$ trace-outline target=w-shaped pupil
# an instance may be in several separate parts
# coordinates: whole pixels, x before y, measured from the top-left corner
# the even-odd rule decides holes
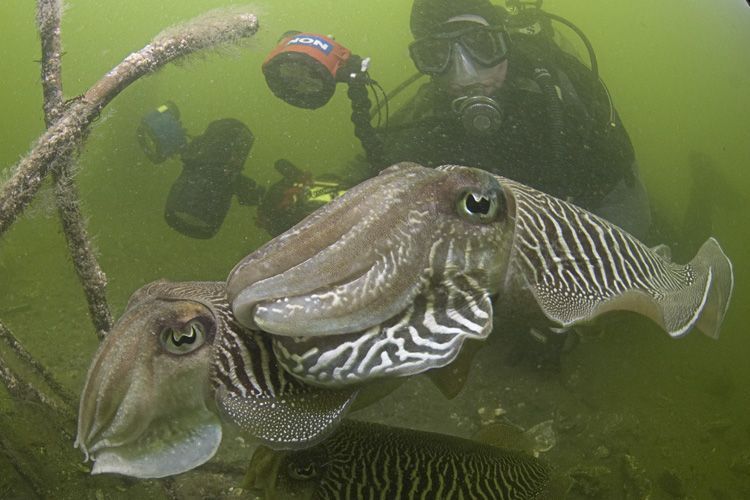
[[[472,213],[485,215],[489,213],[491,203],[489,199],[481,195],[478,200],[474,195],[474,194],[469,193],[466,198],[466,207],[468,211]]]
[[[188,344],[192,344],[196,340],[196,336],[195,332],[191,327],[189,333],[184,333],[174,332],[172,336],[173,343],[177,346]]]
[[[296,464],[292,466],[293,468],[293,475],[300,479],[314,477],[316,474],[316,468],[314,464]]]

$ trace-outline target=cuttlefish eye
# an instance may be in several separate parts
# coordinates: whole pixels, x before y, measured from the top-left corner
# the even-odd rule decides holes
[[[318,469],[317,465],[313,462],[299,463],[292,462],[288,464],[288,472],[290,477],[297,480],[308,480],[314,478],[318,475]]]
[[[458,214],[472,221],[487,222],[495,220],[499,210],[498,194],[494,192],[488,194],[469,191],[463,191],[460,195],[457,202],[457,208]]]
[[[205,343],[206,338],[204,325],[199,320],[192,320],[180,328],[171,327],[167,327],[163,329],[160,335],[160,340],[164,348],[171,353],[180,355],[190,353]]]

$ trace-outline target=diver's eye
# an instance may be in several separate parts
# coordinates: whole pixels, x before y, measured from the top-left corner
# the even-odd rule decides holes
[[[174,354],[186,354],[193,351],[205,343],[206,338],[204,325],[199,320],[193,320],[181,328],[168,327],[162,330],[160,337],[162,344],[167,351]]]
[[[478,220],[482,222],[488,222],[494,220],[497,214],[499,206],[497,195],[493,193],[489,195],[479,194],[471,191],[467,191],[462,193],[458,200],[458,204],[457,209],[459,214],[472,220]]]
[[[289,463],[288,468],[288,472],[290,476],[294,479],[299,480],[306,480],[314,478],[318,475],[318,469],[316,464],[312,462],[308,462],[306,463]]]

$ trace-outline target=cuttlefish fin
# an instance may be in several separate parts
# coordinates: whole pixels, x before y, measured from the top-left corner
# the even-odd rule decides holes
[[[716,339],[719,335],[721,325],[726,315],[733,291],[734,279],[732,264],[715,239],[711,236],[702,246],[691,264],[698,269],[702,269],[704,273],[710,277],[707,284],[708,289],[705,304],[696,324],[697,328],[710,337]]]
[[[281,398],[253,395],[243,397],[232,393],[221,387],[217,392],[217,403],[223,415],[229,420],[264,444],[274,449],[297,449],[311,446],[322,440],[332,431],[347,412],[357,394],[357,390],[340,390],[314,389],[294,394],[286,394]]]
[[[653,320],[673,337],[679,337],[696,326],[709,337],[716,338],[730,302],[734,281],[731,263],[714,238],[708,238],[692,261],[684,266],[672,262],[664,247],[649,248],[625,231],[603,219],[578,207],[525,186],[507,181],[514,200],[516,225],[511,266],[523,276],[521,286],[528,288],[546,316],[564,327],[591,320],[606,312],[620,310],[637,312]],[[514,271],[509,277],[518,275]]]
[[[425,374],[446,399],[452,399],[458,395],[463,388],[468,378],[471,367],[475,354],[484,344],[469,338],[464,344],[455,360],[448,365],[441,368],[437,368],[430,370]]]
[[[613,310],[625,310],[639,313],[653,320],[673,337],[682,336],[695,326],[710,338],[718,338],[720,327],[727,310],[733,289],[733,275],[731,263],[714,238],[709,238],[700,249],[696,256],[686,267],[692,269],[693,278],[679,289],[666,290],[657,297],[640,291],[627,292],[597,306],[592,312],[594,316]]]
[[[672,251],[670,247],[665,244],[659,244],[651,247],[651,251],[653,252],[666,261],[672,261]]]
[[[456,359],[466,339],[484,340],[492,329],[492,302],[485,288],[468,275],[441,276],[439,283],[425,286],[406,309],[384,323],[361,332],[321,337],[298,338],[278,336],[274,338],[274,351],[279,361],[289,373],[308,383],[330,387],[357,384],[379,377],[395,377],[413,375],[448,365]]]

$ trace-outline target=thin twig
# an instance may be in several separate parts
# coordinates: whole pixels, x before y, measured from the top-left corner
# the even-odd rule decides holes
[[[1,434],[0,436],[0,454],[2,454],[18,475],[26,484],[33,493],[36,498],[44,498],[44,489],[42,483],[38,477],[30,474],[28,470],[33,468],[23,466],[25,461],[18,454],[10,445],[6,443]]]
[[[113,324],[112,315],[106,297],[107,278],[99,264],[89,238],[85,221],[80,208],[80,200],[77,187],[71,176],[72,157],[69,163],[62,164],[58,163],[53,173],[58,211],[76,272],[83,287],[87,300],[90,316],[99,340],[103,339]]]
[[[24,380],[14,374],[12,369],[7,365],[4,359],[0,355],[0,378],[10,394],[16,399],[37,401],[47,407],[56,410],[67,417],[72,418],[73,416],[70,409],[59,405],[31,383]]]
[[[23,394],[20,381],[15,376],[10,368],[5,363],[4,359],[0,356],[0,382],[1,380],[12,397],[18,398],[22,396]]]
[[[246,10],[233,9],[210,12],[186,23],[164,31],[141,50],[131,54],[87,91],[82,98],[71,104],[60,117],[39,139],[28,155],[16,164],[10,177],[0,191],[0,236],[5,232],[34,197],[56,158],[72,155],[81,144],[91,123],[108,103],[129,85],[141,77],[156,71],[168,63],[200,50],[212,48],[225,44],[236,43],[253,35],[258,29],[257,17]]]
[[[112,328],[112,316],[106,297],[106,276],[99,264],[89,238],[85,220],[80,209],[80,197],[72,176],[74,158],[72,154],[58,157],[52,169],[57,205],[63,229],[76,272],[83,287],[89,308],[89,313],[99,340]],[[41,73],[44,101],[45,122],[48,128],[52,126],[62,114],[64,105],[62,88],[60,27],[62,8],[61,0],[37,0],[37,22],[42,46]]]
[[[54,393],[70,407],[73,408],[76,406],[75,399],[65,388],[61,386],[53,376],[43,365],[33,358],[31,354],[26,350],[7,326],[0,321],[0,338],[15,354],[18,358],[28,364],[35,373],[52,389]]]
[[[60,27],[62,5],[60,0],[37,0],[37,23],[41,41],[42,49],[41,79],[44,98],[44,111],[46,124],[49,128],[60,116],[63,110],[63,99],[61,69],[61,54]]]

